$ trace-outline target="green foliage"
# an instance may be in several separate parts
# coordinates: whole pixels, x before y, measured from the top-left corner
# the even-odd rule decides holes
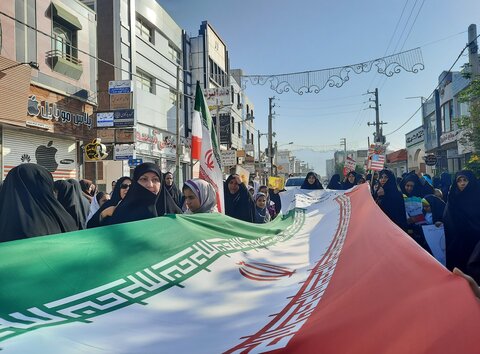
[[[473,154],[470,158],[468,162],[466,163],[465,168],[472,171],[478,179],[479,177],[480,179],[480,155],[476,154]]]
[[[475,152],[480,152],[480,78],[476,77],[471,83],[469,87],[462,92],[459,97],[459,101],[468,103],[470,115],[459,117],[456,121],[460,129],[464,131],[461,143],[469,145],[471,144],[474,148]]]

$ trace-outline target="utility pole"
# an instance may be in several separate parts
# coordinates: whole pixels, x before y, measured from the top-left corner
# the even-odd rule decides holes
[[[216,129],[218,146],[218,150],[220,151],[220,147],[221,141],[220,136],[221,132],[220,125],[220,106],[218,96],[217,94],[216,103]]]
[[[272,135],[273,137],[272,125],[273,115],[272,110],[275,105],[272,101],[276,98],[274,97],[270,97],[269,100],[269,106],[268,127],[268,153],[270,164],[270,176],[273,176],[273,162],[272,143]]]
[[[261,134],[259,130],[257,130],[258,136],[258,157],[259,171],[260,171],[262,167],[261,160],[261,151],[260,142]]]
[[[480,67],[478,54],[477,33],[476,24],[471,24],[468,28],[468,33],[469,55],[469,62],[471,69],[471,74],[472,78],[480,74]]]
[[[375,91],[371,92],[372,91],[367,91],[367,94],[374,94],[375,98],[374,99],[370,98],[369,97],[369,101],[374,102],[375,106],[373,108],[371,105],[367,108],[375,109],[376,113],[376,119],[374,123],[368,122],[367,125],[369,126],[373,125],[376,129],[375,137],[374,142],[377,143],[385,143],[385,138],[383,135],[383,129],[381,129],[381,125],[386,124],[388,123],[386,122],[380,121],[379,112],[378,87],[377,89],[376,87]]]
[[[340,141],[340,145],[344,147],[344,164],[346,163],[347,153],[347,149],[346,138],[341,138]]]

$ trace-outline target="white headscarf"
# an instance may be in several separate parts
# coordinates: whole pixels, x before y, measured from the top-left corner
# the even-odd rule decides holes
[[[197,213],[210,213],[216,211],[216,194],[214,188],[206,181],[202,179],[197,178],[188,180],[183,184],[191,190],[199,200],[200,202],[200,206],[194,213],[187,209],[185,212],[186,214]]]

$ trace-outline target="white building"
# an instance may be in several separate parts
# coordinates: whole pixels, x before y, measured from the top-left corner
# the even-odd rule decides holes
[[[98,42],[102,44],[98,49],[100,59],[99,66],[99,111],[104,112],[133,109],[135,123],[130,127],[110,129],[99,129],[98,134],[103,143],[115,143],[116,151],[119,144],[129,145],[122,159],[117,161],[105,161],[103,175],[107,183],[123,175],[129,175],[132,167],[125,158],[131,155],[145,162],[153,162],[161,166],[163,172],[169,171],[175,172],[176,147],[177,141],[176,132],[177,114],[176,110],[177,92],[177,76],[179,77],[180,105],[181,166],[180,180],[184,180],[188,175],[189,151],[189,143],[185,138],[190,116],[188,107],[190,102],[184,98],[183,94],[188,86],[188,77],[182,69],[177,74],[177,68],[188,67],[188,55],[184,55],[184,48],[188,43],[183,31],[155,0],[101,0],[93,4],[98,16]],[[131,80],[133,94],[113,95],[109,91],[109,82],[113,80]]]
[[[424,135],[424,130],[423,126],[421,126],[404,135],[406,139],[407,161],[407,165],[408,171],[414,170],[418,172],[426,173],[426,168],[424,158],[425,154]]]
[[[241,69],[230,70],[229,56],[227,46],[220,36],[208,22],[204,20],[200,27],[198,37],[191,37],[191,70],[193,83],[199,81],[204,91],[223,89],[223,94],[221,99],[213,97],[209,104],[212,117],[216,125],[218,114],[220,123],[221,149],[227,149],[244,150],[245,144],[253,144],[254,138],[254,125],[252,121],[254,116],[254,106],[248,99],[241,87],[241,77],[242,73]],[[246,161],[249,154],[239,153],[239,162]],[[250,157],[253,157],[253,151]],[[228,92],[228,96],[224,93]]]

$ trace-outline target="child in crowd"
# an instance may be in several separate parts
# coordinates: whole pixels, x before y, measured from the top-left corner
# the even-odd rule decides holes
[[[255,208],[254,223],[260,223],[258,224],[270,222],[269,221],[271,220],[270,214],[267,207],[267,197],[264,193],[260,192],[255,195]]]

